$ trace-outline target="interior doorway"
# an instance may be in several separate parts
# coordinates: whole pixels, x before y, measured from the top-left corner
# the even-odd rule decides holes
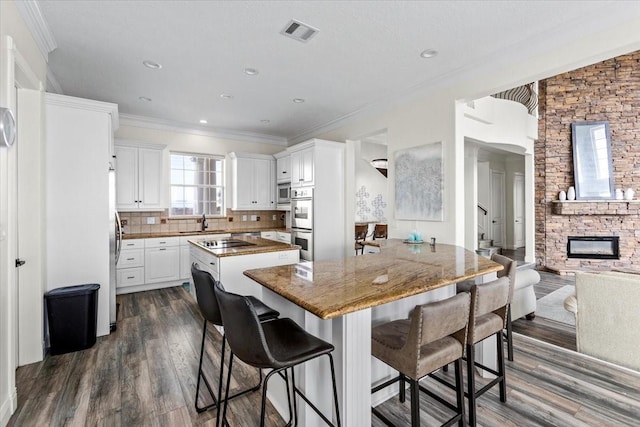
[[[477,197],[477,238],[479,242],[482,238],[493,241],[489,244],[493,247],[500,247],[502,252],[520,261],[524,261],[526,242],[525,156],[505,149],[499,144],[491,144],[469,141],[475,148],[476,173],[477,177],[474,190]]]

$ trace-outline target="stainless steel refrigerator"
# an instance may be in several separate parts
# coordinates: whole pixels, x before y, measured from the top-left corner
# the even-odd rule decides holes
[[[109,227],[110,231],[109,240],[109,292],[110,330],[113,331],[116,329],[117,314],[116,293],[116,266],[122,245],[122,228],[120,218],[115,206],[116,197],[116,184],[115,169],[112,167],[109,168],[109,213],[110,223]]]

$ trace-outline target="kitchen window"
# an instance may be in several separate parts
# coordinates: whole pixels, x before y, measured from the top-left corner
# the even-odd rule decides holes
[[[170,216],[220,216],[224,215],[224,157],[200,154],[171,152],[170,157],[170,177],[171,195]]]

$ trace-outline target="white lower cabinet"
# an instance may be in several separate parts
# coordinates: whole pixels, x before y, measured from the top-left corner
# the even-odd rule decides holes
[[[145,248],[145,283],[153,283],[177,280],[179,279],[180,267],[179,261],[180,257],[179,246],[149,248]]]
[[[182,236],[178,237],[150,238],[146,239],[128,239],[123,241],[121,253],[116,268],[116,294],[128,293],[181,285],[191,279],[190,266],[190,256],[188,240],[197,240],[205,238],[205,236]]]
[[[116,267],[116,289],[117,293],[127,292],[126,288],[145,284],[144,269],[144,255],[145,239],[131,239],[122,241],[122,249]]]

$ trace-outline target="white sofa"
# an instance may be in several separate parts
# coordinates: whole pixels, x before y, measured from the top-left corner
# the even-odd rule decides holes
[[[514,293],[511,306],[511,314],[512,322],[524,316],[531,320],[535,317],[536,303],[536,296],[534,290],[534,285],[540,281],[540,275],[536,270],[529,268],[519,269],[516,272]]]
[[[640,372],[640,327],[640,275],[636,274],[617,272],[607,272],[597,273],[577,272],[575,281],[576,293],[565,300],[565,308],[575,314],[576,320],[576,335],[578,352],[587,354]]]

